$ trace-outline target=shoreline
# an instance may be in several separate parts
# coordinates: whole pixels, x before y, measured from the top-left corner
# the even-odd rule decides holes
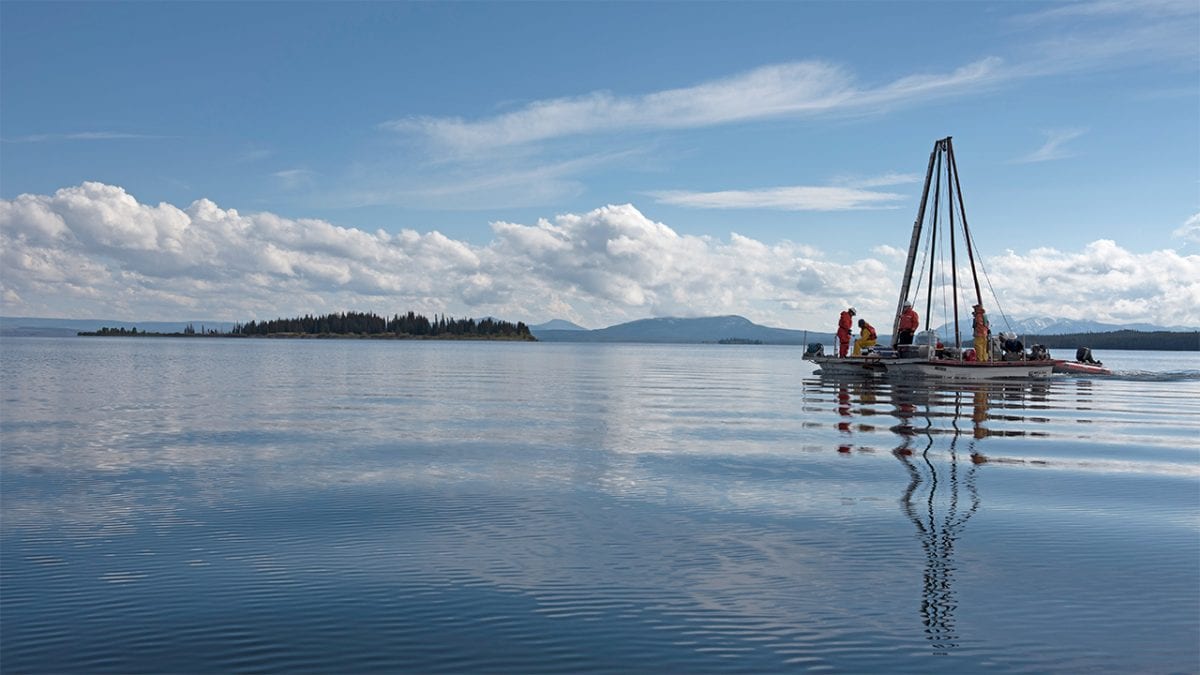
[[[532,336],[475,335],[418,335],[391,333],[368,334],[350,333],[328,333],[316,334],[294,333],[274,333],[262,335],[231,334],[227,333],[214,334],[159,333],[145,332],[133,333],[86,331],[76,332],[76,337],[143,337],[201,339],[270,339],[327,340],[451,340],[532,342],[538,340]]]

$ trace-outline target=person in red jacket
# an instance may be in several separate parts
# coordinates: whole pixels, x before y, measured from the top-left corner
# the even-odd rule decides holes
[[[861,319],[857,322],[860,329],[860,338],[855,341],[852,356],[860,356],[864,348],[875,346],[877,343],[877,334],[875,329],[868,323],[865,320]]]
[[[912,345],[916,330],[919,328],[919,317],[913,308],[911,302],[905,302],[899,318],[896,341],[896,345]]]
[[[852,307],[842,311],[839,320],[837,334],[837,339],[839,344],[838,351],[839,358],[845,358],[849,347],[853,322],[852,317],[856,316],[856,310]]]

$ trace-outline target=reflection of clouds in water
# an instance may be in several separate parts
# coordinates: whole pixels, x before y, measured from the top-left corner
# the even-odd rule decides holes
[[[1186,452],[1133,461],[1122,456],[1129,441],[1156,448],[1169,445],[1154,426],[1142,436],[1122,422],[1134,409],[1106,398],[1099,383],[1076,380],[944,387],[882,382],[803,378],[793,350],[783,348],[593,345],[481,345],[406,343],[125,340],[94,340],[15,343],[5,356],[6,382],[11,383],[4,419],[4,469],[8,476],[70,476],[68,488],[31,480],[6,494],[6,519],[11,523],[42,518],[124,523],[140,510],[185,502],[217,505],[230,493],[356,485],[423,485],[480,481],[509,485],[591,485],[613,496],[795,514],[826,508],[845,493],[839,484],[855,480],[823,456],[833,447],[848,453],[881,452],[914,429],[939,438],[967,434],[980,443],[980,457],[998,467],[1035,467],[1043,470],[1197,475],[1200,469]],[[1055,455],[1061,444],[1005,442],[1022,439],[1089,442],[1087,457]],[[760,471],[739,479],[733,458],[752,462]]]
[[[846,663],[847,653],[973,647],[958,637],[974,627],[955,612],[954,565],[952,543],[975,508],[974,477],[1036,471],[1126,471],[1102,456],[1054,457],[1056,445],[1079,434],[1077,418],[1105,421],[1105,385],[1004,386],[956,390],[806,379],[795,349],[702,347],[129,341],[64,341],[66,364],[51,358],[19,383],[4,407],[4,529],[45,561],[55,556],[37,549],[50,539],[125,554],[142,547],[179,546],[178,566],[232,574],[243,567],[278,590],[312,583],[339,590],[347,577],[387,591],[413,586],[497,590],[532,600],[537,613],[554,619],[627,622],[728,657],[761,647],[807,668]],[[152,561],[120,555],[101,570],[105,583],[152,584],[160,571]],[[1179,475],[1163,456],[1146,463],[1147,471]],[[94,357],[71,362],[72,348]],[[880,670],[880,664],[863,662],[858,671]],[[958,506],[946,489],[958,483]],[[6,381],[14,362],[5,352]]]

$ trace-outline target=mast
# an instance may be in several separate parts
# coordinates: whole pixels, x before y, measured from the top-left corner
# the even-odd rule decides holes
[[[933,175],[935,159],[938,153],[939,141],[935,145],[930,154],[922,195],[917,216],[915,220],[902,283],[892,329],[893,346],[895,346],[901,312],[909,291],[912,276],[921,233],[930,186]]]
[[[933,196],[933,213],[929,237],[929,249],[928,282],[926,296],[926,304],[924,309],[926,316],[926,329],[930,329],[933,309],[933,296],[935,284],[935,272],[937,248],[940,206],[942,158],[940,152],[937,156],[934,191]]]
[[[953,184],[958,196],[958,202],[963,231],[975,290],[976,303],[982,305],[982,297],[973,254],[973,246],[965,213],[965,206],[962,195],[961,185],[951,142],[949,136],[946,140],[949,167],[953,174]]]
[[[952,286],[955,347],[961,352],[962,347],[959,308],[957,256],[956,216],[960,219],[977,303],[982,305],[982,295],[974,255],[974,244],[971,237],[963,203],[961,184],[952,146],[952,136],[936,140],[930,157],[917,216],[915,221],[893,327],[893,337],[898,333],[900,313],[911,289],[915,263],[927,209],[933,208],[929,231],[929,280],[926,307],[926,329],[930,325],[935,277],[936,258],[939,253],[938,224],[944,169],[949,235],[951,288]]]
[[[953,169],[952,155],[950,151],[950,137],[945,140],[945,147],[947,155],[946,163],[947,183],[948,215],[950,237],[951,271],[954,326],[955,332],[955,347],[959,352],[961,361],[961,335],[959,321],[957,268],[956,251],[956,241],[954,225],[955,204],[954,197],[954,182],[957,176]]]

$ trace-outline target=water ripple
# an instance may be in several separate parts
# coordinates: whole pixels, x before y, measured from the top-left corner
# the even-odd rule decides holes
[[[1184,372],[954,387],[821,379],[791,349],[659,346],[403,344],[35,340],[5,345],[0,544],[0,655],[6,672],[764,672],[1187,671],[1200,661],[1193,599],[1199,596],[1200,381]]]

